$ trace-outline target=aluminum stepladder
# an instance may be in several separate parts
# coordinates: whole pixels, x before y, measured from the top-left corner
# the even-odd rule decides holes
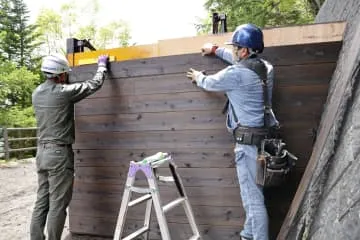
[[[154,203],[154,208],[157,218],[161,234],[162,240],[170,240],[171,238],[165,213],[177,206],[181,204],[183,207],[193,233],[193,235],[189,240],[197,240],[201,239],[199,231],[196,224],[193,212],[182,183],[181,179],[176,171],[177,167],[174,162],[171,155],[166,154],[166,157],[159,160],[154,160],[144,163],[131,161],[129,169],[120,209],[115,230],[114,240],[131,240],[141,235],[147,240],[149,239],[150,226],[150,222],[152,206]],[[141,228],[125,237],[122,236],[124,228],[128,207],[132,207],[144,202],[147,201],[144,219],[144,226]],[[157,181],[168,182],[174,182],[177,188],[180,197],[163,206],[161,202],[158,183]],[[143,188],[134,186],[136,173],[141,170],[146,176],[149,188]],[[166,163],[169,165],[170,171],[172,176],[157,176],[157,168]],[[130,201],[132,192],[140,193],[145,195],[131,201]]]

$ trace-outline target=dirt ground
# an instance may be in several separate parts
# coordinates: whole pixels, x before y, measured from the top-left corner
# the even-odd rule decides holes
[[[37,179],[36,175],[34,159],[28,159],[28,160],[20,162],[0,163],[0,236],[0,240],[29,240],[29,229],[31,214],[36,197]],[[67,220],[64,229],[62,240],[100,240],[104,238],[94,238],[87,236],[72,236],[69,232],[68,218]]]

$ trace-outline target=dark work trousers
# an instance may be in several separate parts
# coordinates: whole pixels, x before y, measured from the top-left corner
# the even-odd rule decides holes
[[[47,238],[50,240],[60,240],[65,222],[66,216],[66,210],[70,202],[72,195],[74,175],[74,155],[71,145],[39,144],[37,150],[36,163],[38,179],[38,184],[37,197],[31,220],[30,231],[31,240],[45,240],[44,229],[47,220]]]

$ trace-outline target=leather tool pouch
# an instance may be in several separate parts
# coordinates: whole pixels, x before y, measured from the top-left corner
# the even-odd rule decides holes
[[[257,160],[257,164],[256,183],[264,187],[272,187],[281,185],[286,179],[286,177],[289,172],[295,165],[297,157],[292,154],[283,147],[287,144],[284,144],[281,139],[264,139],[261,143],[261,147],[258,156]]]

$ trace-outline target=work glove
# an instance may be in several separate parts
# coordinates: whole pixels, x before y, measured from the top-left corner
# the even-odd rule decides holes
[[[196,83],[197,76],[198,76],[203,73],[194,69],[190,68],[186,75],[192,82],[192,83]]]
[[[202,54],[203,56],[208,55],[216,54],[215,53],[215,52],[218,47],[217,45],[210,43],[206,43],[206,45],[205,43],[201,49]]]
[[[98,57],[98,68],[102,70],[107,70],[107,69],[109,62],[109,56],[107,55],[102,55]]]

